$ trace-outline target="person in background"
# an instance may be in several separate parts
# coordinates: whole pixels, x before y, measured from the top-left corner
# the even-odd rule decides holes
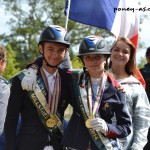
[[[10,85],[8,81],[4,78],[2,77],[2,73],[5,71],[7,63],[6,51],[5,46],[4,48],[1,44],[0,47],[0,150],[3,150],[4,143],[3,138],[4,140],[3,135],[3,131],[6,114],[6,111],[9,97],[10,93]]]
[[[144,88],[141,84],[136,77],[136,66],[135,53],[136,51],[134,46],[131,41],[127,38],[123,37],[120,37],[117,41],[113,48],[111,49],[110,66],[110,72],[113,73],[113,74],[115,78],[124,88],[125,93],[126,97],[126,102],[130,116],[132,121],[131,134],[125,138],[121,139],[120,140],[123,146],[123,150],[142,150],[147,142],[147,139],[148,129],[150,125],[150,106],[147,95]]]
[[[146,58],[147,64],[145,64],[144,68],[141,68],[140,71],[146,83],[146,89],[145,89],[149,100],[150,102],[150,47],[148,47],[146,51]],[[144,150],[149,150],[150,148],[150,130],[149,128],[148,137],[147,135],[148,141],[146,145],[145,144]]]
[[[72,99],[70,95],[71,88],[69,84],[70,82],[71,76],[66,69],[56,68],[61,64],[70,45],[70,37],[67,31],[63,27],[56,25],[50,25],[44,29],[40,36],[40,39],[38,44],[39,52],[43,55],[41,65],[38,69],[37,77],[34,76],[36,85],[34,91],[28,91],[23,89],[21,85],[22,83],[22,79],[24,76],[33,77],[35,69],[37,73],[36,66],[32,66],[32,72],[24,70],[13,78],[12,81],[11,92],[8,105],[6,119],[4,128],[5,132],[5,150],[62,150],[63,146],[61,145],[61,141],[63,132],[62,130],[62,126],[64,111]],[[18,120],[19,114],[21,114],[21,125],[19,133],[18,139],[16,139],[17,122]]]
[[[141,68],[140,71],[146,83],[146,92],[148,96],[148,97],[150,101],[150,47],[148,47],[146,53],[146,58],[147,64],[145,64],[144,68]]]

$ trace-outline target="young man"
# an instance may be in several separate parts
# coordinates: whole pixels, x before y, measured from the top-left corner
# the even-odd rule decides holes
[[[62,123],[64,112],[68,104],[71,99],[71,95],[69,95],[71,89],[68,81],[70,77],[66,70],[57,68],[63,60],[68,49],[70,45],[70,38],[67,31],[61,26],[52,25],[46,28],[45,28],[40,37],[39,44],[38,42],[39,51],[43,56],[42,67],[39,68],[38,73],[36,80],[36,86],[34,91],[26,91],[22,89],[21,84],[22,79],[28,72],[23,71],[19,74],[13,78],[12,82],[11,93],[9,101],[6,119],[5,126],[5,150],[59,150],[63,149],[61,145],[62,133]],[[17,124],[19,114],[21,114],[22,122],[19,134],[18,140],[16,140],[16,135],[15,135]]]

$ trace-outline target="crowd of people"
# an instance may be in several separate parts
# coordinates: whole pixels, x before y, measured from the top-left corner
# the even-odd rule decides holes
[[[145,90],[136,75],[136,61],[135,48],[131,41],[127,38],[123,37],[118,38],[116,42],[109,49],[105,38],[99,35],[89,35],[82,40],[79,47],[78,56],[83,65],[83,69],[73,70],[69,54],[70,38],[69,33],[63,27],[56,25],[50,25],[44,29],[40,36],[38,47],[41,56],[31,63],[23,70],[11,79],[11,84],[1,76],[0,77],[0,108],[1,113],[0,120],[0,139],[1,145],[0,150],[143,150],[148,150],[148,132],[150,124],[150,107],[148,95],[148,85]],[[150,47],[146,53],[147,63],[144,69],[140,70],[147,84],[149,83],[150,72],[149,68],[150,58]],[[0,45],[0,75],[4,72],[7,63],[6,54],[6,49]],[[73,107],[73,112],[70,119],[65,128],[64,127],[65,120],[64,113],[69,104]]]

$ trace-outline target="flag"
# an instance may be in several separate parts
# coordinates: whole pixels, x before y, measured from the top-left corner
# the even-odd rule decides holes
[[[128,37],[134,44],[136,46],[137,46],[138,38],[138,12],[136,7],[135,6],[136,2],[133,0],[71,0],[70,7],[69,15],[69,19],[74,20],[74,21],[89,25],[94,26],[105,29],[109,31],[114,34],[117,38],[120,36]]]
[[[69,20],[70,19],[74,21],[89,25],[94,26],[105,29],[109,31],[115,35],[116,39],[119,37],[126,37],[131,40],[135,47],[137,48],[138,41],[139,23],[138,6],[136,1],[134,0],[70,0]],[[145,82],[142,76],[139,71],[138,69],[137,71],[137,75],[140,81],[144,86]],[[66,13],[67,11],[67,2],[66,4]]]

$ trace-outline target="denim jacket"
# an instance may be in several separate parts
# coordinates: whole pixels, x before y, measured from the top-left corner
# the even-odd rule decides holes
[[[123,150],[132,150],[130,149],[137,150],[142,150],[147,142],[147,139],[148,129],[150,125],[150,105],[145,90],[141,84],[135,77],[131,76],[123,80],[117,80],[118,82],[122,84],[126,93],[126,98],[128,110],[131,117],[132,125],[131,130],[131,134],[125,138],[119,140],[123,143]]]

